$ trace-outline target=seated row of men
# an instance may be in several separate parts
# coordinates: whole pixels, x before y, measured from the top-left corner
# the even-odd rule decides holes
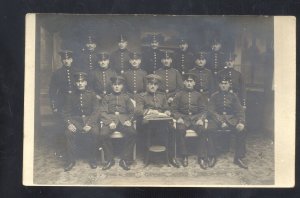
[[[111,93],[100,96],[92,91],[87,89],[89,81],[88,74],[81,72],[74,73],[75,88],[72,92],[67,94],[63,104],[62,113],[63,118],[66,125],[67,149],[68,156],[65,171],[71,170],[75,164],[75,137],[84,135],[88,138],[89,154],[89,163],[92,169],[97,167],[96,159],[97,149],[101,143],[108,160],[102,168],[104,170],[110,169],[115,163],[113,153],[113,147],[110,136],[116,129],[124,134],[124,146],[119,164],[124,170],[130,170],[130,156],[136,140],[136,132],[133,122],[136,120],[141,127],[141,131],[147,131],[155,129],[161,131],[165,129],[151,122],[143,122],[143,117],[150,112],[155,113],[162,113],[173,118],[176,122],[176,130],[170,123],[167,127],[175,134],[178,145],[178,150],[182,158],[182,166],[188,166],[188,155],[186,145],[185,134],[187,129],[193,129],[198,135],[198,142],[199,148],[197,152],[198,158],[198,162],[201,168],[205,169],[212,167],[216,164],[216,155],[215,146],[216,142],[213,134],[219,128],[231,129],[235,132],[236,142],[234,163],[243,168],[248,168],[243,159],[245,156],[245,134],[244,130],[245,122],[245,112],[237,96],[233,93],[229,92],[230,84],[230,77],[220,77],[218,81],[219,89],[220,90],[211,95],[210,100],[202,93],[195,90],[195,86],[198,78],[194,73],[187,73],[183,75],[183,88],[175,94],[172,102],[168,105],[167,93],[158,91],[162,83],[162,78],[156,74],[150,74],[145,77],[146,82],[146,92],[136,94],[134,98],[136,105],[132,102],[131,96],[124,91],[126,81],[124,77],[120,76],[114,76],[110,78],[111,84]],[[169,148],[171,160],[171,164],[176,167],[180,167],[180,163],[177,160],[173,149],[174,141]],[[147,140],[147,144],[146,147],[150,146]]]

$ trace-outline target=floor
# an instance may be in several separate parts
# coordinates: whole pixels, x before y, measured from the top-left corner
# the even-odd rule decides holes
[[[36,135],[34,170],[34,183],[42,185],[110,185],[114,186],[118,185],[127,186],[131,185],[138,186],[169,185],[175,186],[188,185],[270,185],[274,184],[274,149],[273,140],[258,133],[249,135],[247,141],[247,155],[246,159],[250,168],[247,170],[242,169],[232,163],[234,154],[232,150],[228,153],[219,156],[215,167],[207,170],[202,170],[196,162],[196,155],[189,156],[189,166],[185,168],[181,167],[180,168],[168,167],[157,158],[155,163],[151,163],[148,167],[144,168],[141,156],[138,155],[136,162],[131,166],[131,170],[125,172],[118,164],[118,159],[115,166],[106,171],[102,171],[100,163],[98,169],[91,169],[85,159],[81,157],[77,162],[75,167],[70,172],[64,172],[63,168],[64,162],[64,158],[59,146],[61,142],[57,135],[53,131],[52,127],[43,127],[38,135]]]

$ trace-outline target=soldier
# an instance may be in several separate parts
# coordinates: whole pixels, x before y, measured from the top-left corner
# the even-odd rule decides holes
[[[52,75],[49,88],[49,95],[52,109],[54,113],[61,113],[62,108],[64,104],[64,101],[67,95],[73,93],[74,91],[74,81],[73,76],[75,72],[75,70],[73,66],[72,67],[73,59],[73,52],[69,50],[63,50],[59,52],[59,53],[61,57],[62,67],[55,71]]]
[[[80,70],[88,72],[94,70],[97,66],[97,59],[96,48],[97,46],[93,36],[89,35],[86,40],[85,42],[85,46],[82,50],[82,54],[80,56],[79,61],[79,65]]]
[[[199,51],[195,57],[195,64],[194,68],[189,71],[189,73],[193,73],[197,75],[198,76],[195,88],[198,91],[204,94],[208,98],[210,97],[212,93],[214,93],[215,90],[213,74],[212,73],[209,69],[205,68],[207,60],[206,55],[207,57],[207,53],[203,51]]]
[[[219,79],[220,78],[229,77],[230,81],[229,83],[230,85],[229,91],[236,94],[238,96],[243,107],[244,108],[246,109],[246,90],[243,76],[242,75],[240,72],[234,69],[234,63],[236,56],[235,54],[229,53],[226,56],[225,61],[226,59],[225,65],[225,69],[222,70],[218,72]]]
[[[164,113],[169,116],[171,115],[170,108],[167,102],[167,99],[165,93],[158,92],[159,83],[161,82],[161,77],[155,74],[151,74],[146,76],[147,82],[146,88],[146,92],[145,93],[141,93],[137,100],[136,115],[141,116],[146,115],[149,111],[160,113]],[[158,123],[154,124],[149,122],[143,121],[144,123],[144,130],[146,133],[150,133],[152,131],[158,134],[160,141],[164,141],[163,142],[165,145],[167,143],[165,142],[168,137],[165,135],[170,135],[161,132],[171,130],[171,133],[173,133],[172,128],[169,123],[165,122]],[[173,142],[169,145],[169,150],[171,150],[171,155],[173,155],[171,161],[170,161],[173,166],[179,168],[179,164],[175,158],[173,154],[175,150],[172,150],[174,142]],[[147,141],[146,145],[147,149],[150,145],[150,143],[151,142]]]
[[[98,65],[99,65],[90,75],[90,79],[92,83],[92,89],[96,92],[98,100],[99,98],[100,100],[104,96],[110,93],[111,93],[112,89],[111,84],[111,77],[113,77],[117,76],[116,72],[112,69],[110,67],[110,63],[109,54],[104,52],[97,54]]]
[[[141,62],[141,54],[134,52],[135,53],[130,53],[130,59],[129,61],[131,66],[130,70],[126,71],[123,76],[125,79],[126,84],[127,86],[127,90],[129,94],[132,99],[135,99],[136,94],[139,94],[145,90],[145,78],[147,74],[145,71],[140,68]]]
[[[215,163],[215,154],[213,142],[211,137],[205,127],[206,116],[207,112],[207,100],[206,96],[196,91],[194,88],[196,84],[197,76],[193,73],[188,73],[184,75],[183,74],[185,89],[177,93],[173,103],[172,104],[172,112],[174,117],[177,121],[177,132],[179,151],[183,157],[182,165],[185,167],[188,166],[188,156],[185,139],[186,131],[188,129],[193,129],[198,135],[198,162],[202,169],[206,169],[209,163],[212,168]]]
[[[67,162],[64,168],[65,171],[69,171],[73,168],[75,164],[76,138],[87,138],[87,152],[89,155],[89,164],[92,169],[94,169],[97,167],[96,160],[96,148],[98,141],[99,136],[98,121],[98,116],[99,107],[97,98],[95,93],[88,90],[86,90],[87,82],[87,74],[83,72],[78,72],[74,74],[76,90],[67,96],[65,105],[63,111],[63,117],[66,124],[67,128],[65,132],[67,140]]]
[[[127,38],[123,35],[120,35],[120,39],[118,42],[118,46],[119,48],[114,52],[111,55],[112,68],[119,74],[123,74],[124,72],[128,70],[129,66],[129,56],[130,52],[127,48],[128,44]]]
[[[155,73],[155,71],[161,67],[160,61],[161,59],[161,52],[159,48],[161,43],[163,40],[164,39],[162,35],[160,34],[155,33],[153,34],[149,34],[146,39],[146,40],[149,44],[144,48],[143,55],[145,57],[141,58],[143,59],[145,64],[143,64],[143,70],[145,70],[148,74]]]
[[[179,49],[176,54],[174,64],[175,62],[175,64],[174,68],[178,70],[182,75],[185,73],[186,73],[192,68],[193,64],[193,55],[190,51],[189,45],[186,39],[180,39],[179,44]]]
[[[181,75],[177,69],[172,68],[173,57],[172,56],[172,51],[168,50],[165,50],[161,59],[161,63],[163,64],[163,68],[158,69],[156,72],[157,76],[158,75],[162,78],[162,82],[160,87],[159,88],[160,91],[166,93],[168,101],[170,105],[176,93],[184,87]]]
[[[212,50],[210,54],[209,63],[207,66],[213,73],[215,78],[217,79],[216,74],[217,76],[218,71],[222,70],[224,67],[224,52],[222,52],[222,46],[221,42],[218,38],[214,38],[212,42],[211,49]]]
[[[229,92],[230,84],[230,77],[219,77],[219,90],[211,96],[209,103],[209,111],[208,130],[212,133],[216,132],[217,129],[230,129],[234,131],[236,141],[235,146],[235,151],[234,164],[235,164],[242,168],[247,169],[248,167],[243,159],[245,156],[246,150],[245,146],[246,138],[246,133],[244,129],[245,125],[245,113],[236,94]],[[223,142],[215,141],[215,145],[220,144]]]
[[[110,135],[116,130],[121,132],[124,136],[124,144],[121,155],[121,159],[119,165],[125,170],[130,170],[128,163],[130,160],[131,155],[135,142],[136,132],[133,125],[134,107],[129,97],[126,93],[123,93],[124,83],[125,79],[121,76],[111,77],[112,85],[112,93],[107,95],[104,97],[103,106],[104,111],[101,112],[101,120],[103,123],[100,134],[103,141],[103,147],[106,154],[107,159],[107,163],[101,168],[104,170],[110,169],[115,163],[113,156],[113,145],[111,141]]]

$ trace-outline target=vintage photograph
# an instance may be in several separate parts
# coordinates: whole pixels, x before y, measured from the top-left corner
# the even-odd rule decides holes
[[[25,62],[27,75],[31,74],[30,83],[25,85],[25,108],[31,108],[33,121],[24,122],[24,149],[31,147],[32,156],[27,158],[24,153],[23,183],[30,176],[32,185],[136,186],[276,186],[275,155],[277,135],[275,128],[275,94],[277,86],[275,79],[274,17],[258,16],[179,16],[157,15],[92,15],[58,14],[32,14],[29,18],[34,16],[33,29],[26,28],[26,34],[34,38],[30,41],[26,39],[26,51],[34,54],[30,65]],[[32,128],[28,136],[26,131],[30,125]]]

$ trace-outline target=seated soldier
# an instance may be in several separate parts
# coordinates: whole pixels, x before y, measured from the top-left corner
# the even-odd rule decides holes
[[[78,137],[79,138],[86,137],[88,141],[87,143],[89,158],[89,163],[91,168],[94,169],[97,167],[96,160],[96,149],[98,141],[99,135],[99,130],[97,124],[98,118],[99,104],[95,93],[90,91],[86,90],[87,82],[87,74],[82,72],[78,72],[74,74],[75,83],[77,90],[71,94],[67,95],[66,102],[63,111],[63,116],[64,120],[67,125],[66,135],[67,141],[67,162],[65,166],[65,171],[69,171],[74,167],[75,163],[75,150],[76,152],[75,138]]]
[[[246,163],[245,163],[243,159],[245,156],[246,151],[245,146],[246,133],[244,129],[245,125],[245,112],[236,94],[229,92],[230,82],[230,77],[223,77],[219,79],[219,90],[211,96],[209,103],[209,115],[210,119],[208,121],[208,130],[212,133],[219,129],[230,129],[234,131],[236,143],[235,146],[235,151],[234,164],[237,164],[239,167],[247,169],[248,167]],[[221,144],[221,142],[215,141],[215,145],[217,144]]]
[[[140,94],[140,97],[137,97],[137,103],[136,114],[140,116],[153,115],[162,115],[171,116],[170,108],[167,102],[166,94],[157,91],[161,77],[155,74],[151,74],[146,76],[147,81],[146,90],[147,92]],[[164,131],[172,130],[172,126],[170,126],[168,122],[155,123],[148,122],[148,123],[144,119],[144,130],[147,134],[152,131],[156,133],[159,137],[158,139],[165,145],[168,138],[167,134],[161,132]],[[178,163],[173,156],[170,163],[175,167],[179,167]],[[146,147],[149,148],[150,146],[149,140],[146,144]],[[174,148],[170,146],[169,149]]]
[[[140,68],[141,62],[141,55],[138,53],[130,53],[130,57],[129,62],[131,66],[131,68],[123,74],[127,86],[127,90],[131,98],[135,100],[135,96],[138,94],[139,94],[145,90],[145,78],[147,74],[145,71]]]
[[[185,89],[177,93],[172,104],[172,112],[174,117],[177,121],[177,132],[179,151],[183,157],[182,165],[185,167],[188,166],[188,155],[186,145],[186,141],[185,137],[187,129],[191,129],[195,131],[198,135],[198,144],[199,148],[198,152],[198,162],[201,168],[206,169],[208,165],[211,167],[213,167],[215,163],[215,155],[213,143],[209,133],[205,130],[205,122],[207,110],[207,97],[194,89],[196,83],[197,77],[194,73],[188,73],[183,76]]]
[[[130,170],[128,163],[130,160],[131,155],[135,142],[136,132],[132,123],[134,114],[134,107],[129,97],[126,93],[123,93],[124,82],[124,78],[120,76],[111,78],[112,84],[112,93],[105,96],[102,102],[103,107],[101,114],[100,114],[103,125],[100,132],[100,136],[103,141],[103,147],[107,158],[107,162],[102,169],[105,170],[110,169],[115,163],[113,153],[113,145],[110,136],[114,131],[120,131],[124,136],[124,144],[121,155],[121,159],[119,165],[125,170]]]

